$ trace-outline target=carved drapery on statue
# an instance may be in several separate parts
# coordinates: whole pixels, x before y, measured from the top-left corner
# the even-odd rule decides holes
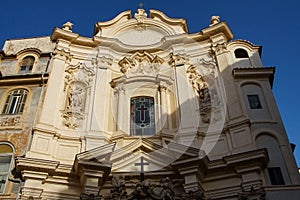
[[[93,70],[88,68],[85,64],[81,63],[75,65],[71,65],[64,71],[66,72],[65,79],[65,85],[64,90],[66,94],[65,107],[65,111],[64,109],[62,115],[64,119],[64,123],[67,127],[72,128],[77,128],[80,124],[84,117],[85,107],[88,93],[90,94],[91,83],[93,80],[93,76],[95,75]]]
[[[143,75],[156,76],[160,70],[160,66],[164,61],[163,59],[157,56],[154,56],[147,52],[143,51],[144,52],[136,52],[129,58],[125,57],[119,62],[120,70],[123,73],[128,77],[136,76],[139,75]]]
[[[218,120],[216,117],[212,118],[211,116],[213,109],[220,105],[220,100],[218,96],[218,93],[215,87],[215,81],[217,76],[216,67],[215,63],[212,61],[205,61],[204,59],[200,59],[198,63],[195,64],[190,66],[187,70],[188,78],[199,100],[199,108],[202,121],[202,122],[207,123],[211,122],[211,120],[215,120],[214,121]]]

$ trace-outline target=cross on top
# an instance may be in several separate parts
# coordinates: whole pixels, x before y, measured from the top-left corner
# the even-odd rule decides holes
[[[139,163],[135,163],[135,166],[140,166],[141,168],[140,172],[141,180],[142,181],[144,181],[144,167],[145,165],[149,165],[149,163],[145,162],[144,163],[144,158],[145,157],[141,156],[141,162]]]
[[[142,2],[138,4],[138,6],[141,10],[144,6],[144,2],[143,4]]]

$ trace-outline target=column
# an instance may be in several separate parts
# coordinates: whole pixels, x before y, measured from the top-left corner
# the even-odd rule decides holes
[[[47,89],[39,121],[39,123],[46,124],[49,126],[55,126],[55,123],[56,119],[60,117],[60,105],[62,101],[64,101],[63,89],[64,87],[64,76],[65,68],[69,63],[71,59],[71,54],[70,56],[69,50],[61,49],[55,49],[54,51],[54,55],[51,60],[49,66],[51,69],[51,75],[49,78],[47,85]],[[54,102],[53,100],[53,96],[54,96],[59,100]]]
[[[166,92],[167,94],[167,88],[164,86],[160,86],[159,88],[161,100],[161,115],[160,119],[161,125],[162,126],[161,129],[163,130],[168,128],[168,110],[167,97]]]
[[[123,87],[123,85],[116,86],[118,87],[118,102],[117,119],[117,130],[123,130],[124,132],[124,126],[123,122],[125,121],[123,119],[124,115],[123,117],[124,111],[124,105],[125,101],[124,103],[125,97],[125,91]]]

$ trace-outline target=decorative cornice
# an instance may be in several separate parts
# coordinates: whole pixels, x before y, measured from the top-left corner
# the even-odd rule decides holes
[[[239,79],[251,79],[264,78],[268,78],[271,86],[272,88],[273,84],[275,71],[275,67],[253,68],[255,67],[251,68],[234,68],[232,71],[234,78]]]
[[[4,86],[21,85],[27,85],[38,84],[42,85],[47,83],[49,75],[48,73],[39,74],[41,73],[37,74],[28,74],[16,75],[4,76],[0,77],[0,86]]]
[[[31,171],[42,172],[51,173],[53,174],[57,168],[59,164],[59,162],[58,161],[46,160],[42,159],[30,158],[24,157],[26,158],[21,157],[17,157],[16,160],[17,171],[20,172],[25,170],[26,171]]]
[[[181,18],[177,19],[173,18],[170,18],[162,12],[157,10],[152,10],[148,11],[150,12],[150,18],[154,19],[157,18],[166,23],[172,25],[177,25],[181,26],[186,33],[188,33],[188,29],[187,25],[186,20]]]

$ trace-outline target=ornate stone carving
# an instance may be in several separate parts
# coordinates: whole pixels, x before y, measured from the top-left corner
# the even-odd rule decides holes
[[[226,43],[218,43],[212,46],[213,53],[214,51],[216,55],[221,54],[227,52],[227,47]]]
[[[220,16],[212,16],[210,22],[210,26],[212,26],[216,24],[220,23]]]
[[[84,111],[87,94],[90,94],[91,83],[93,80],[94,72],[90,69],[84,64],[80,63],[74,66],[70,65],[66,70],[65,83],[64,91],[67,93],[66,98],[65,109],[62,115],[64,119],[64,124],[70,128],[75,128],[79,126],[81,121],[84,119]]]
[[[217,92],[214,88],[209,85],[213,83],[213,79],[217,78],[216,66],[214,62],[212,61],[206,61],[202,58],[203,59],[200,59],[198,63],[194,65],[191,65],[187,70],[188,77],[191,84],[196,94],[196,95],[199,99],[200,114],[201,116],[202,122],[207,123],[211,122],[211,118],[212,106],[220,105],[220,101],[218,97]]]
[[[199,191],[189,191],[188,193],[176,192],[176,187],[183,187],[179,180],[172,180],[168,177],[162,178],[159,183],[157,183],[147,180],[140,182],[136,184],[133,190],[129,195],[126,191],[125,181],[124,177],[120,176],[121,177],[113,177],[112,183],[112,187],[110,196],[103,199],[114,200],[139,200],[143,199],[144,200],[173,200],[177,199],[186,200],[205,200],[203,192]]]
[[[66,23],[62,25],[62,29],[67,31],[72,32],[72,28],[74,24],[72,24],[72,23],[68,21],[67,23],[66,21]]]
[[[53,52],[54,57],[59,59],[66,60],[68,62],[70,62],[72,57],[69,51],[65,49],[58,49],[56,48]]]
[[[119,62],[120,70],[123,73],[127,75],[127,77],[135,76],[139,75],[143,75],[156,76],[158,73],[160,69],[160,65],[164,62],[160,57],[151,55],[150,53],[144,51],[142,52],[137,52],[133,54],[130,58],[125,57]]]
[[[101,69],[106,69],[110,66],[112,65],[113,61],[111,58],[109,58],[102,56],[104,57],[100,57],[94,58],[92,60],[92,64],[93,66],[97,66]]]
[[[111,200],[116,200],[127,199],[127,194],[125,184],[125,180],[124,176],[113,176],[112,181],[112,187],[110,197]]]
[[[84,119],[84,115],[81,113],[69,111],[64,111],[62,117],[65,119],[64,124],[68,127],[72,129],[73,129],[77,128],[80,124],[80,122]]]
[[[146,25],[145,27],[144,21],[147,17],[147,12],[146,14],[145,10],[140,8],[141,9],[138,9],[134,16],[135,20],[136,18],[137,24],[135,27],[136,30],[141,31],[145,30],[146,29]]]
[[[8,126],[20,126],[21,124],[21,116],[19,115],[3,115],[5,116],[1,116],[0,121],[0,125],[1,127]]]
[[[262,188],[256,189],[255,190],[252,186],[250,191],[244,191],[238,195],[238,199],[241,200],[265,200],[266,193],[264,189]]]
[[[66,90],[67,86],[71,84],[69,83],[76,82],[80,82],[84,84],[89,90],[91,86],[91,82],[93,81],[93,77],[95,74],[93,70],[89,68],[83,63],[79,63],[76,65],[71,65],[65,70],[66,74],[65,79],[65,85],[64,90]]]
[[[168,62],[170,65],[176,67],[184,65],[188,63],[188,60],[185,55],[180,54],[176,54],[176,55],[172,53],[170,54],[170,58]]]

